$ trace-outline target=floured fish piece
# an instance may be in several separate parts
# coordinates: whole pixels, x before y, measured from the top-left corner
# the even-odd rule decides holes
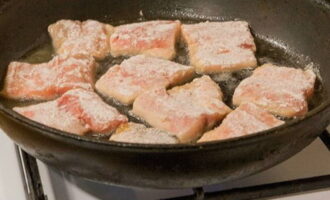
[[[183,65],[163,59],[155,58],[143,55],[139,55],[130,58],[124,61],[120,64],[112,67],[96,82],[96,89],[105,96],[111,97],[119,101],[124,104],[132,104],[136,97],[143,92],[152,88],[164,88],[185,82],[191,79],[194,75],[194,71],[193,67]]]
[[[113,26],[106,24],[93,20],[88,20],[83,22],[75,20],[60,20],[53,24],[48,27],[48,31],[52,39],[55,50],[57,54],[86,55],[92,55],[94,58],[101,59],[110,54],[110,37],[113,31]]]
[[[111,131],[118,127],[122,123],[127,122],[127,117],[121,114],[113,107],[105,103],[96,93],[87,91],[82,89],[77,89],[66,92],[62,97],[57,100],[59,108],[69,113],[83,121],[86,125],[91,131],[100,133],[107,132]]]
[[[157,20],[155,21],[151,21],[128,24],[115,27],[115,31],[111,36],[111,53],[114,57],[121,56],[131,56],[139,54],[142,54],[165,59],[170,59],[174,58],[176,54],[175,47],[176,40],[178,39],[180,31],[180,21]]]
[[[256,67],[257,63],[254,53],[256,48],[253,37],[250,32],[248,23],[244,21],[230,21],[226,22],[207,22],[195,24],[188,24],[182,25],[182,35],[188,47],[190,62],[191,65],[195,67],[198,73],[212,73],[236,71],[242,69]]]
[[[123,142],[132,143],[153,144],[174,144],[178,143],[178,140],[174,137],[170,135],[166,132],[155,128],[148,128],[144,125],[130,122],[131,123],[123,124],[118,127],[115,133],[111,135],[110,140],[111,141]]]
[[[191,142],[199,138],[203,131],[211,128],[227,114],[232,110],[222,102],[222,93],[218,85],[207,76],[203,76],[203,77],[195,79],[190,83],[172,89],[168,91],[163,88],[148,91],[138,96],[134,103],[132,112],[143,119],[154,127],[164,130],[177,137],[182,142]]]
[[[266,64],[254,70],[252,76],[242,81],[236,89],[233,96],[233,103],[238,106],[242,103],[251,102],[274,114],[285,117],[297,117],[304,116],[308,111],[308,104],[307,100],[313,95],[316,76],[311,70],[304,71],[300,69],[276,66],[272,64]]]
[[[89,131],[100,133],[106,133],[115,130],[119,125],[128,121],[127,117],[121,114],[114,108],[106,104],[102,100],[96,93],[82,89],[74,89],[67,92],[57,99],[52,101],[25,107],[15,107],[14,110],[19,113],[30,119],[54,128],[72,133],[81,135]]]
[[[2,93],[5,96],[12,99],[27,100],[51,100],[61,95],[67,91],[76,88],[82,88],[92,90],[94,86],[94,79],[95,69],[97,65],[95,61],[92,57],[75,55],[77,56],[57,56],[47,63],[35,64],[31,64],[20,62],[12,62],[9,64],[4,86]]]
[[[273,128],[284,124],[284,121],[279,120],[271,114],[263,110],[254,104],[250,103],[243,103],[236,109],[232,112],[228,114],[219,127],[218,127],[213,130],[206,132],[197,142],[205,142],[209,141],[222,140],[247,135],[258,132]]]
[[[85,133],[89,130],[80,119],[60,109],[59,109],[57,101],[54,100],[49,102],[41,103],[24,107],[17,107],[13,108],[13,110],[28,118],[32,120],[40,123],[47,126],[71,133],[79,135],[83,135]]]

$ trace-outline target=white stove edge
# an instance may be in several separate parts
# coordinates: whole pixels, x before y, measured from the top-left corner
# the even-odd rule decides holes
[[[0,128],[0,142],[1,140],[0,149],[0,200],[26,200],[25,194],[22,175],[21,175],[18,158],[16,155],[15,147],[12,141],[5,135]]]

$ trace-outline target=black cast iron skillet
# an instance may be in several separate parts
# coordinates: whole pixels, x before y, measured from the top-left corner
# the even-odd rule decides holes
[[[115,24],[137,20],[142,17],[138,14],[143,11],[145,19],[178,19],[190,21],[195,20],[199,21],[212,20],[221,21],[225,20],[242,19],[248,21],[253,29],[259,50],[258,57],[268,55],[278,61],[292,65],[302,67],[311,62],[319,69],[323,84],[319,89],[319,96],[312,109],[305,118],[291,120],[286,124],[277,128],[248,136],[221,141],[198,144],[164,145],[151,145],[119,143],[108,142],[69,134],[44,126],[21,117],[6,106],[3,99],[0,100],[0,126],[18,145],[30,154],[47,163],[72,174],[102,182],[124,185],[159,188],[178,188],[193,187],[210,184],[241,178],[268,168],[288,158],[298,152],[311,142],[323,131],[330,121],[330,66],[329,62],[330,48],[330,1],[314,0],[208,0],[201,1],[193,0],[159,0],[155,1],[141,0],[36,0],[1,0],[0,5],[0,81],[4,78],[8,63],[21,57],[38,42],[40,36],[45,33],[47,26],[57,20],[65,18],[72,19],[94,19]]]

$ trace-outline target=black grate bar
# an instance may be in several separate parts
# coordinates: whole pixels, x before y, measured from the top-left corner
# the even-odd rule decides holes
[[[17,152],[19,159],[20,167],[24,181],[24,187],[26,194],[26,196],[27,200],[47,200],[47,198],[44,194],[37,163],[36,159],[28,154],[17,146],[16,147]]]
[[[203,187],[199,187],[197,188],[193,188],[193,191],[195,195],[194,196],[194,200],[204,200],[204,192]]]
[[[206,193],[204,195],[204,200],[243,200],[258,199],[262,199],[272,197],[278,197],[284,195],[292,194],[314,190],[328,188],[330,188],[330,175],[323,176],[315,177],[310,178],[300,179],[289,181],[275,183],[262,185],[258,186],[254,186],[242,188],[237,188],[218,192]],[[195,198],[194,194],[189,196],[181,197],[169,199],[167,200],[190,200]]]
[[[325,144],[329,151],[330,151],[330,134],[326,129],[320,136],[320,138],[324,144]]]

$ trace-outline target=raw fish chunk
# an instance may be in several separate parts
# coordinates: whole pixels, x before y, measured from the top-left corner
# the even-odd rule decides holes
[[[272,64],[265,64],[254,71],[251,77],[247,78],[240,83],[234,92],[233,101],[234,105],[239,105],[242,103],[251,102],[274,114],[285,117],[300,117],[305,115],[308,111],[308,104],[307,100],[313,95],[314,87],[316,76],[311,70],[304,71],[300,69],[276,66]]]
[[[193,67],[182,65],[177,63],[162,59],[150,57],[143,55],[139,55],[130,58],[118,65],[112,67],[96,82],[96,89],[101,93],[106,96],[114,98],[124,104],[132,104],[136,97],[143,92],[152,88],[164,88],[185,82],[186,81],[191,79],[194,75],[194,71]]]
[[[242,69],[256,67],[257,63],[254,53],[256,48],[253,37],[250,32],[248,23],[244,21],[230,21],[226,22],[206,22],[195,24],[188,24],[182,25],[182,35],[187,45],[189,53],[190,64],[195,67],[198,73],[212,73],[236,71]]]
[[[51,100],[61,95],[67,91],[76,88],[80,88],[92,90],[94,86],[94,73],[97,65],[95,61],[92,57],[84,56],[79,56],[57,56],[47,63],[35,64],[31,64],[19,62],[12,62],[9,64],[4,87],[2,94],[8,98],[24,100]]]
[[[218,85],[207,76],[204,76],[184,85],[176,87],[168,91],[164,89],[157,89],[148,91],[137,97],[133,105],[133,113],[142,118],[152,126],[159,129],[164,130],[177,137],[182,142],[191,142],[200,137],[203,131],[212,128],[216,123],[224,118],[231,110],[231,109],[222,102],[222,93]]]
[[[223,121],[220,126],[210,131],[205,133],[197,142],[204,142],[209,141],[220,140],[247,135],[258,132],[266,130],[284,124],[284,122],[278,119],[269,113],[263,110],[257,106],[251,103],[243,103],[239,107],[229,114],[227,116]]]
[[[90,55],[97,59],[101,59],[107,56],[110,52],[110,37],[113,31],[113,27],[111,25],[102,23],[94,20],[87,20],[82,22],[75,20],[60,20],[53,24],[48,27],[48,31],[52,39],[55,50],[57,54],[74,55]]]
[[[110,138],[110,141],[125,142],[132,143],[153,144],[174,144],[178,143],[178,140],[174,137],[168,134],[167,132],[159,130],[155,128],[148,128],[144,125],[131,122],[126,124],[122,124]]]
[[[175,48],[175,44],[178,38],[180,31],[180,27],[181,23],[178,21],[157,20],[155,21],[151,21],[128,24],[115,27],[115,31],[111,37],[111,53],[114,57],[121,56],[131,56],[139,54],[149,55],[150,56],[167,59],[171,59],[175,57],[176,53]]]
[[[75,89],[67,92],[57,99],[52,101],[24,107],[16,107],[12,109],[30,119],[50,127],[75,134],[82,135],[89,131],[100,133],[107,133],[116,129],[119,125],[128,121],[127,117],[121,114],[114,108],[104,103],[100,97],[96,93],[82,89]]]

